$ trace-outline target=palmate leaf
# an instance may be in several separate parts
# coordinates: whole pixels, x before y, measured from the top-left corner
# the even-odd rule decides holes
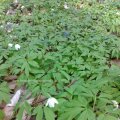
[[[23,70],[25,70],[25,73],[27,77],[29,76],[30,68],[30,67],[27,61],[25,60],[21,68]]]
[[[84,111],[87,106],[87,102],[88,103],[86,99],[85,98],[81,96],[80,99],[69,101],[71,102],[67,102],[63,103],[63,107],[61,104],[61,111],[60,109],[61,113],[59,117],[58,120],[70,120],[77,119],[78,116]]]
[[[70,80],[70,77],[68,73],[64,71],[60,71],[63,76],[68,80]]]
[[[119,119],[113,116],[106,114],[103,114],[99,115],[100,116],[96,119],[99,120],[119,120]]]
[[[95,114],[91,109],[87,108],[80,114],[80,116],[76,119],[79,120],[95,120]]]
[[[10,67],[12,65],[8,64],[3,64],[1,65],[0,66],[0,70],[4,70]]]
[[[52,110],[52,109],[45,107],[44,110],[45,117],[46,119],[44,120],[55,120],[55,115],[53,111]]]
[[[18,112],[16,118],[18,119],[16,120],[21,120],[23,116],[23,115],[25,112],[29,115],[31,115],[31,113],[32,107],[30,106],[31,105],[26,102],[25,102],[22,104],[21,105]],[[18,107],[18,106],[17,105],[17,107]]]
[[[17,116],[16,115],[17,120],[21,120],[23,115],[24,110],[24,106],[22,105],[19,110]]]
[[[38,106],[34,109],[33,114],[34,115],[36,115],[36,120],[43,120],[43,110],[41,106]]]
[[[80,114],[83,109],[79,107],[75,107],[73,108],[69,108],[65,113],[61,114],[59,118],[57,119],[60,120],[73,120],[76,116]]]
[[[35,61],[28,61],[28,62],[31,66],[39,68],[39,64]]]
[[[8,102],[10,98],[9,93],[9,89],[6,83],[4,82],[0,84],[0,102],[4,101],[7,102]]]

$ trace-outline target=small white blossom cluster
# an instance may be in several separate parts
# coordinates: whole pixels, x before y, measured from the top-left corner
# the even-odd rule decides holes
[[[58,102],[54,97],[50,97],[47,101],[46,106],[48,106],[52,108],[56,106],[54,105],[59,103]]]
[[[113,106],[115,107],[114,111],[115,110],[119,108],[119,104],[116,100],[112,100]]]
[[[22,47],[18,44],[15,44],[15,49],[18,50]],[[12,42],[11,44],[10,42],[8,45],[9,48],[12,48],[13,46]]]
[[[14,2],[12,3],[18,4],[19,2],[19,0],[14,0]]]
[[[64,4],[64,9],[69,9],[69,8],[66,2]]]
[[[26,6],[21,6],[21,9],[24,9],[25,7]]]
[[[8,47],[12,48],[10,47],[13,47],[13,45],[14,44],[10,43],[9,42]]]
[[[120,16],[120,12],[117,12],[116,15]]]
[[[2,24],[0,27],[3,28],[5,27],[3,26]]]

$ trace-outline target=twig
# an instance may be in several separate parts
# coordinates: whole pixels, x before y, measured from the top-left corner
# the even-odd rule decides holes
[[[77,80],[74,80],[70,82],[67,86],[68,87],[72,86]]]

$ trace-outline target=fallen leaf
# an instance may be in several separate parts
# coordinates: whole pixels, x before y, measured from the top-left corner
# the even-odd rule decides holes
[[[35,98],[32,104],[32,106],[37,106],[39,104],[43,104],[44,102],[47,98],[46,98],[43,96],[39,96]]]
[[[115,65],[120,66],[120,59],[112,59],[110,62],[110,63]]]
[[[22,120],[30,120],[31,116],[28,115],[26,111],[23,112]]]
[[[15,75],[10,75],[8,76],[7,76],[3,79],[7,81],[17,80],[17,76]]]
[[[21,92],[23,91],[19,90],[15,93],[15,94],[10,101],[12,101],[8,104],[6,105],[8,106],[15,106],[18,102],[21,95]]]
[[[13,116],[14,111],[13,113],[14,107],[5,106],[4,110],[3,108],[4,116],[5,114],[4,120],[11,120]]]
[[[13,82],[9,82],[8,85],[11,90],[14,90],[16,88],[17,84],[17,82],[15,81],[11,81]]]
[[[3,109],[6,105],[7,104],[3,101],[2,103],[1,101],[0,108],[1,109]]]

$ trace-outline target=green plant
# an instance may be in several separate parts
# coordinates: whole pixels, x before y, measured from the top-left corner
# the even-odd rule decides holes
[[[0,33],[1,37],[0,44],[0,67],[1,75],[0,73],[1,85],[5,76],[12,75],[17,75],[18,79],[17,81],[19,85],[26,85],[27,90],[32,93],[32,97],[35,97],[41,95],[45,97],[53,96],[58,99],[59,103],[56,107],[52,109],[44,106],[45,102],[41,105],[34,106],[30,106],[26,101],[20,103],[21,109],[18,104],[17,110],[19,110],[18,114],[16,118],[20,120],[24,111],[25,111],[32,116],[36,116],[36,120],[55,120],[53,119],[63,120],[117,120],[120,113],[119,109],[113,111],[114,108],[111,102],[114,99],[120,102],[119,97],[120,96],[119,89],[119,71],[117,74],[113,72],[113,68],[117,71],[119,70],[119,67],[112,67],[114,66],[109,67],[109,63],[112,58],[120,59],[120,53],[119,44],[120,46],[119,35],[120,32],[119,27],[119,18],[115,13],[120,10],[115,6],[111,6],[111,2],[107,1],[102,4],[95,1],[88,1],[84,0],[80,2],[76,0],[77,1],[67,1],[69,9],[64,9],[64,0],[60,1],[53,0],[51,1],[39,1],[37,0],[26,2],[24,0],[20,3],[25,6],[25,10],[21,10],[21,8],[17,8],[15,15],[8,16],[2,15],[4,18],[4,27],[8,21],[14,22],[13,31],[6,34],[6,30],[4,28],[0,28]],[[9,43],[20,44],[21,48],[20,50],[16,51],[14,47],[10,48],[7,46]],[[113,80],[116,78],[118,79],[117,81]],[[31,15],[27,14],[30,13]]]

